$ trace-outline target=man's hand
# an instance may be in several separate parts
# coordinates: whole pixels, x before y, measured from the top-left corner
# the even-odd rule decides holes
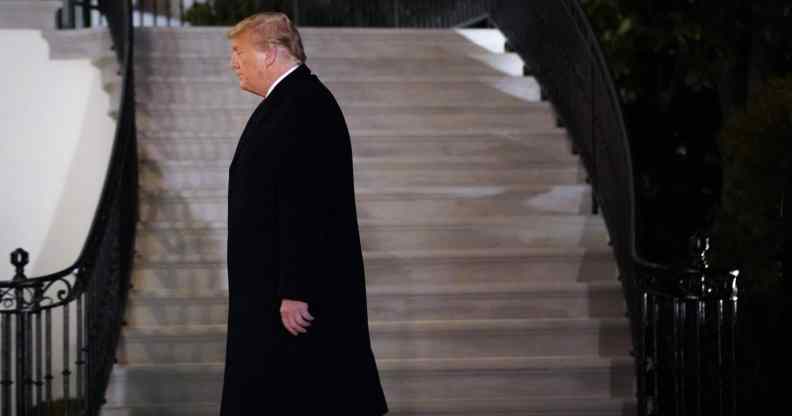
[[[310,321],[315,318],[308,312],[308,304],[304,302],[293,300],[283,299],[280,309],[280,312],[283,324],[292,335],[296,335],[307,332],[307,327],[311,325]]]

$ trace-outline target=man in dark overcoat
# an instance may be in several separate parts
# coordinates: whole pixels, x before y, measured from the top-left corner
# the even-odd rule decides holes
[[[380,416],[388,411],[370,341],[363,260],[355,204],[351,142],[343,114],[332,94],[305,64],[305,56],[298,30],[283,13],[262,13],[245,19],[227,33],[232,45],[231,64],[240,81],[240,89],[264,97],[246,124],[229,169],[228,210],[228,246],[229,314],[221,416],[308,415]]]

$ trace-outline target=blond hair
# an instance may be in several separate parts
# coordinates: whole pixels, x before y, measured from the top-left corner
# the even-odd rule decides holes
[[[267,50],[271,44],[279,45],[287,49],[291,56],[303,64],[307,60],[300,35],[296,27],[290,19],[285,14],[277,12],[263,12],[249,16],[238,23],[225,34],[228,39],[232,39],[249,30],[253,46],[260,50]]]

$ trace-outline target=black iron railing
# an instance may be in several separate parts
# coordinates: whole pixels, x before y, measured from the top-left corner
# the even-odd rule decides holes
[[[628,133],[621,113],[621,103],[598,41],[578,0],[499,0],[490,17],[509,40],[510,48],[518,52],[526,63],[526,72],[536,77],[553,105],[561,122],[568,130],[588,174],[597,206],[601,208],[618,265],[630,322],[635,356],[638,415],[736,415],[735,327],[738,309],[738,275],[736,271],[712,270],[707,263],[708,239],[695,239],[697,260],[688,265],[677,266],[653,264],[641,258],[636,243],[634,177]]]
[[[726,271],[714,269],[708,264],[709,238],[696,237],[694,251],[700,255],[690,267],[662,267],[638,261],[636,271],[639,286],[640,316],[631,318],[640,320],[639,337],[636,347],[639,380],[642,386],[640,393],[644,401],[643,415],[737,415],[737,356],[738,285],[739,271]]]
[[[37,277],[27,277],[24,271],[29,255],[22,249],[15,250],[10,257],[16,273],[11,281],[0,281],[0,416],[52,415],[98,415],[115,358],[130,281],[137,215],[137,148],[136,144],[133,59],[133,33],[131,29],[131,0],[101,0],[96,4],[109,26],[115,51],[122,68],[123,88],[111,156],[102,191],[91,227],[78,258],[70,267],[53,274]],[[61,18],[75,15],[73,11],[59,12]],[[88,1],[84,5],[75,2],[71,6],[88,8]],[[55,390],[55,381],[61,382],[60,392]]]

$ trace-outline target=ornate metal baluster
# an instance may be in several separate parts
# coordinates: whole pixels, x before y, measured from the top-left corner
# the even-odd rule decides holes
[[[11,416],[11,394],[13,384],[11,370],[11,314],[1,313],[0,318],[1,332],[0,341],[2,341],[2,345],[0,345],[0,367],[2,370],[0,377],[0,409],[2,416]]]
[[[25,407],[28,412],[32,409],[33,403],[34,380],[33,379],[33,362],[34,358],[33,347],[33,313],[27,312],[25,320],[25,347],[26,351],[25,374],[24,388],[25,392]],[[35,298],[33,302],[37,302]],[[35,307],[33,304],[31,307]]]
[[[42,357],[43,353],[42,348],[42,320],[41,316],[42,312],[39,308],[35,313],[36,340],[35,355],[36,376],[35,381],[35,388],[36,392],[35,397],[35,401],[39,414],[44,414],[42,404],[44,400],[42,388],[43,387],[42,374],[42,367],[43,361]],[[37,299],[41,299],[43,293],[41,286],[37,286],[36,291]]]
[[[77,332],[76,336],[77,348],[76,350],[77,358],[75,362],[77,371],[76,378],[77,397],[81,399],[85,398],[84,379],[84,369],[85,361],[84,356],[83,321],[84,317],[83,306],[83,295],[81,294],[76,301],[77,313],[76,311]],[[78,281],[82,281],[81,276],[78,276]]]
[[[641,298],[641,343],[639,347],[640,354],[639,358],[641,367],[640,378],[638,381],[639,392],[638,397],[646,397],[647,395],[645,391],[643,391],[647,383],[646,382],[652,369],[651,368],[651,362],[648,360],[646,352],[649,344],[648,337],[649,320],[648,301],[648,293],[643,292]],[[643,403],[639,403],[639,408],[646,405]],[[643,409],[639,411],[645,412],[647,410]]]
[[[686,336],[686,316],[687,302],[685,299],[677,301],[678,315],[681,327],[678,334],[678,344],[676,345],[676,349],[679,355],[677,364],[679,368],[678,373],[679,377],[678,386],[679,395],[678,402],[679,415],[685,415],[687,412],[686,392],[685,388],[686,369]]]
[[[728,404],[729,408],[728,414],[732,416],[737,416],[737,391],[736,380],[737,376],[736,359],[736,345],[737,331],[738,309],[738,301],[737,294],[736,279],[738,272],[734,272],[733,276],[735,279],[733,285],[733,295],[730,301],[732,308],[732,315],[730,321],[730,347],[729,376],[728,381],[729,385],[730,399]]]
[[[45,314],[45,325],[46,339],[45,346],[46,350],[45,357],[46,361],[45,374],[45,395],[47,403],[47,412],[51,414],[52,410],[51,406],[53,399],[52,384],[54,377],[52,371],[52,322],[51,309],[46,309]]]
[[[86,353],[87,361],[86,368],[87,378],[90,380],[97,377],[95,347],[96,343],[95,338],[95,330],[93,317],[95,312],[94,307],[94,299],[95,285],[92,280],[88,285],[86,292],[86,307],[87,311],[86,322]],[[96,392],[92,388],[92,382],[87,389],[87,396],[86,409],[93,409],[95,405],[93,402],[96,396]]]
[[[702,403],[704,395],[702,380],[702,373],[703,369],[702,362],[703,358],[702,349],[702,327],[706,322],[706,300],[699,300],[697,305],[698,307],[698,313],[694,316],[696,332],[695,336],[696,342],[695,354],[697,366],[696,377],[697,398],[696,399],[696,415],[700,416],[704,416],[702,412]]]
[[[27,252],[21,249],[18,249],[11,253],[11,262],[14,266],[16,271],[12,282],[16,284],[14,291],[15,298],[13,311],[16,313],[16,338],[15,348],[16,360],[15,364],[16,370],[16,408],[17,415],[26,415],[28,402],[26,395],[26,383],[28,375],[25,373],[28,367],[27,363],[29,358],[26,344],[27,338],[26,331],[27,327],[26,320],[28,317],[25,311],[25,287],[23,283],[27,280],[24,271],[29,259]]]
[[[679,405],[679,400],[680,394],[678,381],[680,377],[678,364],[679,358],[678,342],[679,338],[678,303],[678,299],[673,296],[668,296],[667,301],[670,313],[671,331],[671,339],[668,345],[670,349],[668,357],[668,366],[670,370],[672,383],[671,394],[669,402],[672,406],[668,409],[671,415],[679,416],[680,412]]]
[[[27,326],[25,323],[26,314],[23,312],[17,312],[16,317],[16,337],[15,341],[16,367],[16,375],[14,378],[16,382],[16,409],[18,415],[22,415],[27,414],[27,399],[25,396],[25,386],[28,354],[27,354],[25,342],[28,338],[25,334],[25,330]],[[24,300],[24,296],[22,295],[23,289],[16,289],[17,295],[17,304],[21,304]]]
[[[25,349],[25,314],[22,312],[16,312],[15,341],[15,351],[16,359],[15,366],[16,374],[15,378],[16,404],[16,411],[18,415],[23,415],[27,413],[25,406],[26,402],[25,395],[25,372],[27,356]],[[23,289],[19,288],[15,290],[17,293],[17,304],[22,304],[23,300]]]
[[[719,378],[716,382],[718,387],[718,407],[720,416],[724,414],[725,395],[724,388],[724,381],[720,376],[722,373],[724,367],[723,356],[723,333],[722,335],[724,308],[724,300],[718,299],[717,311],[716,342],[717,346],[716,353]]]
[[[653,324],[652,331],[653,329],[653,341],[654,343],[653,358],[655,364],[654,385],[654,390],[655,412],[652,414],[660,414],[664,408],[665,403],[663,403],[659,390],[660,382],[661,360],[659,348],[659,339],[658,334],[660,323],[660,304],[656,295],[652,295],[652,300],[654,313],[652,318]]]
[[[70,347],[70,304],[63,305],[63,368],[62,372],[63,380],[63,396],[66,404],[65,409],[65,416],[70,416],[70,406],[68,405],[70,398],[70,363],[69,365],[70,357],[69,351]]]

